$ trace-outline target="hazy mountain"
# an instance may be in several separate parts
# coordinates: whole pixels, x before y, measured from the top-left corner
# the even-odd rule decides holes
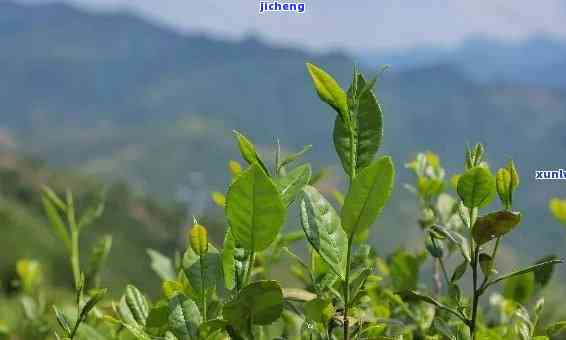
[[[345,85],[355,61],[343,53],[315,55],[300,50],[271,46],[253,38],[239,42],[225,42],[198,35],[181,35],[124,13],[106,14],[85,13],[63,5],[24,6],[0,2],[0,33],[0,126],[11,147],[59,166],[67,166],[110,178],[126,178],[138,189],[174,199],[190,173],[199,173],[209,188],[222,189],[227,181],[225,163],[238,156],[231,139],[231,129],[238,129],[250,135],[266,152],[277,136],[288,150],[312,143],[315,147],[307,158],[317,165],[337,164],[330,138],[334,114],[316,98],[304,67],[306,61],[316,62],[331,72]],[[524,226],[512,236],[515,247],[531,256],[564,249],[563,232],[549,217],[546,205],[551,195],[565,194],[559,184],[534,182],[534,169],[561,167],[566,148],[566,92],[533,85],[495,84],[473,77],[457,63],[443,58],[435,59],[433,51],[418,56],[431,61],[409,67],[395,67],[397,60],[409,66],[411,60],[400,58],[376,60],[392,64],[393,68],[382,76],[377,87],[385,112],[385,139],[382,152],[391,153],[396,161],[400,180],[395,196],[375,237],[380,245],[389,249],[417,234],[412,197],[402,189],[401,183],[411,179],[403,164],[418,151],[430,149],[438,152],[451,172],[461,169],[465,144],[484,141],[495,168],[510,158],[516,159],[523,178],[521,191],[517,196],[518,207],[527,208]],[[517,64],[511,53],[490,45],[488,49],[500,59]],[[481,51],[486,48],[479,42],[471,51],[483,58],[468,58],[478,66],[487,58]],[[562,51],[558,48],[542,44],[540,54],[545,55],[544,49]],[[539,46],[535,44],[531,55],[536,56]],[[534,243],[544,245],[532,250]]]
[[[393,51],[363,51],[358,54],[364,64],[374,68],[384,64],[391,64],[398,71],[438,64],[451,64],[473,80],[483,83],[521,84],[527,86],[541,86],[566,89],[563,74],[566,70],[566,41],[559,40],[545,35],[535,35],[526,40],[520,41],[496,41],[481,37],[475,37],[466,40],[458,46],[452,48],[427,46]]]

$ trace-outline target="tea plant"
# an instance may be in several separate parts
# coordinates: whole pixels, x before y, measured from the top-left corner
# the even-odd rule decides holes
[[[368,79],[356,69],[346,91],[327,73],[316,65],[306,64],[318,97],[335,112],[333,142],[347,181],[346,194],[330,190],[338,204],[333,206],[317,182],[321,176],[313,173],[308,163],[295,165],[309,151],[310,145],[285,157],[277,141],[272,163],[262,157],[251,140],[239,131],[233,132],[245,167],[233,160],[228,164],[232,178],[226,194],[215,192],[212,196],[215,203],[224,209],[226,228],[221,245],[215,243],[197,217],[187,232],[186,247],[171,258],[149,249],[150,266],[161,281],[161,295],[152,299],[133,285],[128,285],[119,300],[104,299],[106,290],[101,289],[101,270],[110,252],[111,239],[105,236],[93,247],[87,266],[82,266],[79,239],[82,231],[102,213],[103,204],[96,203],[77,219],[72,193],[67,192],[65,200],[46,187],[43,197],[44,208],[53,230],[67,251],[74,292],[72,307],[53,307],[59,329],[55,335],[58,339],[137,339],[145,340],[232,339],[272,340],[277,339],[476,340],[502,339],[543,340],[565,328],[566,322],[557,322],[546,327],[546,336],[540,334],[540,317],[544,302],[539,294],[549,281],[558,259],[550,256],[511,273],[499,275],[497,257],[505,236],[519,225],[522,213],[513,210],[514,195],[519,183],[518,171],[512,161],[492,174],[481,143],[466,151],[463,173],[452,178],[457,198],[447,192],[445,174],[438,156],[430,152],[420,154],[406,166],[416,175],[416,186],[408,186],[417,196],[419,207],[419,224],[423,232],[423,250],[415,253],[400,248],[385,258],[366,241],[392,192],[395,180],[395,166],[390,156],[378,155],[383,134],[383,113],[373,89],[378,77]],[[42,316],[47,304],[36,292],[39,285],[39,267],[31,260],[17,265],[21,288],[40,308]],[[302,287],[283,287],[273,277],[274,269],[287,267]],[[431,290],[419,280],[419,271],[428,258],[432,259],[434,283]],[[301,228],[286,231],[287,214],[297,209]],[[504,282],[503,294],[490,294],[488,304],[480,304],[490,288]],[[487,213],[482,213],[497,194],[503,208]],[[293,245],[305,239],[307,259],[291,249]],[[553,211],[561,212],[563,207],[552,202]],[[41,323],[51,331],[49,321]],[[469,277],[469,286],[462,283]]]

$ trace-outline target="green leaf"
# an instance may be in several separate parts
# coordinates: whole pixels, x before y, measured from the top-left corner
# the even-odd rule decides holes
[[[60,215],[55,206],[49,198],[44,194],[42,201],[45,212],[48,218],[49,222],[55,233],[63,243],[69,252],[71,248],[71,243],[69,233]]]
[[[362,233],[370,228],[375,221],[391,194],[393,188],[395,173],[393,162],[390,157],[386,156],[375,161],[369,166],[361,171],[358,176],[354,179],[345,200],[341,213],[342,225],[349,237],[353,237],[355,234]]]
[[[52,189],[47,186],[42,186],[42,190],[43,196],[50,200],[57,208],[64,212],[67,210],[67,206],[63,201]]]
[[[55,305],[53,305],[53,309],[55,313],[56,319],[59,325],[63,330],[66,334],[66,336],[70,336],[71,334],[71,324],[65,315],[60,311],[58,309]]]
[[[503,292],[503,296],[508,299],[524,305],[526,304],[534,292],[535,285],[534,278],[534,274],[531,272],[516,276],[510,278],[505,282]]]
[[[182,266],[183,270],[191,285],[199,296],[210,295],[217,288],[218,288],[222,278],[220,253],[212,244],[208,244],[208,252],[201,257],[191,248],[188,247],[183,257]]]
[[[78,225],[79,229],[91,224],[97,219],[101,217],[104,211],[105,203],[105,197],[104,199],[105,194],[102,192],[99,194],[98,201],[94,204],[88,207],[86,211],[82,215],[79,221]]]
[[[549,265],[543,266],[535,270],[534,273],[535,283],[539,286],[537,287],[543,288],[547,286],[551,279],[554,271],[554,265]],[[543,263],[550,261],[556,261],[560,259],[555,255],[548,255],[536,261],[535,265]]]
[[[425,256],[416,256],[404,250],[400,249],[392,254],[388,259],[388,263],[390,271],[390,275],[394,289],[398,291],[402,291],[415,289],[417,287],[420,268],[425,259]]]
[[[242,158],[250,165],[252,165],[256,163],[260,165],[263,170],[266,174],[269,174],[268,168],[267,168],[257,152],[255,146],[246,136],[235,130],[232,132],[234,132]]]
[[[566,331],[566,321],[558,321],[560,322],[556,322],[549,325],[545,328],[545,333],[549,336],[554,336],[565,333]]]
[[[352,108],[351,113],[351,120],[354,127],[354,138],[350,138],[350,130],[348,124],[338,117],[335,121],[333,136],[335,148],[346,174],[350,174],[353,161],[350,152],[353,146],[356,151],[355,158],[355,168],[360,170],[368,166],[372,161],[381,144],[383,132],[383,114],[381,108],[372,90],[362,92],[359,98],[354,100],[359,100],[357,107]],[[353,96],[353,89],[355,85],[359,89],[366,87],[366,81],[361,73],[356,73],[353,83],[348,92],[349,96]],[[350,145],[353,141],[354,146]]]
[[[479,253],[479,260],[480,268],[484,276],[490,276],[493,274],[494,266],[493,260],[491,256],[485,253],[481,253],[480,255]]]
[[[99,276],[102,269],[108,258],[112,245],[112,235],[105,235],[97,241],[93,247],[90,254],[87,266],[86,275],[86,281],[92,286],[98,286]]]
[[[294,162],[300,158],[310,150],[312,149],[312,145],[307,145],[303,147],[303,149],[298,152],[292,154],[288,156],[284,159],[278,164],[278,168],[276,173],[279,174],[280,170],[286,166]]]
[[[235,258],[234,260],[236,244],[230,230],[227,230],[225,236],[222,253],[222,265],[224,277],[224,282],[227,289],[230,290],[234,289],[235,285]]]
[[[280,317],[283,309],[283,296],[281,288],[276,281],[258,281],[250,284],[242,289],[236,299],[224,305],[223,310],[223,316],[231,324],[239,328],[244,327],[250,321],[256,325],[269,325]]]
[[[335,313],[335,309],[331,301],[323,299],[317,298],[307,302],[305,305],[305,315],[307,319],[314,322],[318,322],[326,325],[327,322],[333,317]]]
[[[457,190],[458,194],[462,200],[464,205],[469,208],[481,208],[487,205],[492,199],[495,192],[495,181],[494,177],[489,170],[481,166],[476,166],[468,170],[462,175],[458,181]]]
[[[268,176],[256,163],[240,174],[230,186],[227,194],[226,211],[226,216],[236,243],[251,251],[260,251],[265,249],[274,241],[285,221],[286,215],[286,209],[276,187]]]
[[[548,266],[552,266],[563,262],[559,259],[551,259],[553,260],[548,260],[544,262],[538,263],[528,267],[518,270],[502,276],[488,283],[485,288],[511,278],[540,270]]]
[[[151,249],[147,249],[147,252],[151,260],[151,264],[150,265],[151,269],[155,272],[162,281],[175,280],[176,276],[176,272],[171,259],[162,254],[155,250]]]
[[[200,325],[198,333],[201,339],[220,339],[217,337],[213,337],[221,334],[227,329],[228,323],[224,320],[218,319],[214,319],[205,322]],[[220,338],[223,339],[225,338]]]
[[[169,318],[169,307],[167,301],[163,300],[153,306],[150,310],[146,323],[146,327],[149,328],[162,329],[168,326]]]
[[[137,324],[145,326],[146,322],[149,312],[149,304],[146,298],[136,287],[132,285],[128,285],[126,288],[126,292],[124,298],[125,303],[131,315]]]
[[[465,320],[465,318],[460,312],[445,305],[433,298],[425,294],[412,290],[406,290],[397,293],[403,301],[408,302],[424,302],[432,305],[438,308],[446,311],[458,317],[463,320]]]
[[[496,238],[503,236],[515,228],[521,222],[521,214],[518,212],[505,211],[491,213],[485,216],[479,217],[473,227],[472,231],[472,235],[475,241],[480,245],[484,244]]]
[[[511,175],[509,171],[505,168],[500,168],[496,174],[496,184],[497,192],[501,201],[503,205],[507,208],[511,206]]]
[[[466,261],[464,261],[456,267],[453,273],[450,281],[452,282],[450,283],[456,283],[465,273],[468,267],[468,262]]]
[[[321,256],[324,261],[328,263],[331,269],[343,280],[345,276],[345,269],[348,244],[347,237],[340,224],[340,218],[330,203],[312,186],[306,186],[303,190],[302,198],[300,204],[300,216],[302,226],[307,238],[312,246]]]
[[[198,331],[199,327],[202,322],[202,318],[198,308],[194,301],[181,294],[179,294],[172,298],[169,304],[169,323],[171,331],[179,338],[182,340],[187,340],[198,339]]]
[[[81,310],[80,315],[80,319],[86,319],[86,318],[88,314],[104,297],[107,293],[107,289],[92,289],[89,293],[89,297],[87,301]]]
[[[305,185],[308,185],[311,177],[311,168],[309,164],[304,164],[294,169],[289,172],[284,176],[280,176],[276,178],[275,183],[285,206],[287,207],[294,201]]]
[[[349,120],[349,113],[347,95],[333,77],[320,68],[312,64],[308,63],[306,65],[317,93],[321,100],[322,100],[331,106],[339,115],[344,122],[348,124]]]

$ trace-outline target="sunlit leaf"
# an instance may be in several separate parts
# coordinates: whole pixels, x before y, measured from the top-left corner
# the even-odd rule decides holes
[[[391,194],[393,187],[395,175],[394,165],[390,157],[386,156],[375,161],[369,166],[361,171],[352,183],[350,190],[345,199],[341,213],[342,225],[347,234],[351,237],[358,233],[361,233],[369,229],[376,219],[385,205]]]
[[[492,199],[495,192],[495,179],[488,169],[480,166],[476,166],[468,170],[462,175],[458,181],[457,191],[465,206],[469,208],[481,208],[487,205]]]
[[[348,245],[347,236],[340,224],[340,218],[329,202],[313,187],[308,186],[303,189],[303,194],[300,203],[300,211],[301,223],[307,238],[313,247],[337,274],[343,279],[345,276],[346,258]]]
[[[233,237],[237,243],[248,250],[259,251],[266,249],[275,239],[284,223],[286,216],[286,212],[284,204],[275,185],[259,165],[253,164],[250,168],[240,174],[236,180],[231,184],[227,194],[226,213]]]

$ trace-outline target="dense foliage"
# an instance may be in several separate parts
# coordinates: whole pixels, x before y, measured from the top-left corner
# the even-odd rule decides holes
[[[378,76],[369,79],[356,69],[348,89],[344,91],[333,77],[315,65],[306,64],[319,98],[335,111],[333,142],[348,183],[346,193],[316,185],[320,176],[313,173],[309,164],[295,165],[310,147],[285,157],[277,144],[273,165],[262,157],[250,139],[236,130],[235,138],[246,167],[230,161],[232,180],[225,195],[217,192],[213,196],[215,202],[224,207],[227,226],[222,246],[210,241],[207,228],[196,216],[186,238],[186,248],[172,259],[154,250],[149,251],[151,267],[162,281],[160,296],[152,301],[143,291],[131,284],[126,287],[122,297],[115,301],[110,297],[100,274],[111,253],[111,239],[105,236],[87,246],[88,257],[79,255],[86,249],[80,238],[103,213],[103,202],[98,200],[79,210],[71,190],[63,196],[48,187],[43,188],[42,201],[45,212],[66,256],[72,279],[73,294],[52,304],[46,301],[41,281],[42,271],[38,261],[23,259],[16,264],[21,304],[26,319],[17,328],[0,327],[0,331],[15,339],[44,339],[54,335],[58,339],[317,339],[428,339],[477,340],[502,339],[543,340],[561,332],[566,323],[559,322],[541,326],[539,320],[545,304],[540,292],[550,281],[555,264],[562,262],[552,255],[510,273],[499,273],[497,255],[505,236],[521,223],[521,213],[514,210],[514,195],[520,183],[519,173],[512,160],[493,174],[485,158],[485,150],[481,143],[465,151],[463,171],[450,179],[458,197],[449,194],[444,171],[437,155],[430,152],[420,154],[405,166],[415,174],[417,184],[406,186],[416,195],[419,205],[419,221],[425,251],[415,253],[401,248],[384,258],[366,241],[389,199],[396,181],[394,162],[390,156],[378,155],[383,135],[384,115],[373,89]],[[274,277],[273,268],[278,263],[289,264],[297,286],[283,287]],[[429,287],[419,276],[420,269],[427,261],[433,264],[433,284]],[[288,231],[284,228],[289,211],[297,211],[302,229]],[[564,202],[552,201],[551,210],[564,220]],[[304,240],[307,259],[292,246]],[[487,212],[496,196],[501,202],[501,209]],[[498,284],[504,284],[502,295],[491,290]],[[338,205],[333,205],[327,196],[330,192]],[[131,266],[142,265],[140,259]]]

